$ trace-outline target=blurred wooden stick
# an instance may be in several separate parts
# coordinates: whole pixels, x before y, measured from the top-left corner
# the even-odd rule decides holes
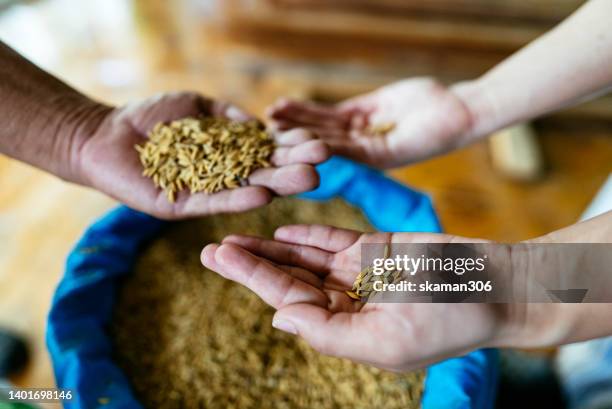
[[[504,129],[493,134],[489,140],[489,146],[493,167],[502,174],[512,179],[526,181],[534,180],[541,176],[543,169],[543,161],[539,145],[533,128],[528,124],[522,124]]]

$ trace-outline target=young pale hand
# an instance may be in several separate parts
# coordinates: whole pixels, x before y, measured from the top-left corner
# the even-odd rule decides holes
[[[471,114],[461,98],[450,89],[430,78],[416,78],[402,81],[385,86],[371,93],[356,97],[332,106],[316,104],[309,102],[281,99],[267,111],[278,129],[285,130],[296,128],[305,128],[312,131],[331,146],[335,154],[341,155],[382,168],[391,168],[422,160],[449,151],[470,141]],[[374,135],[367,129],[385,124],[394,124],[394,128],[385,134]]]
[[[272,158],[273,167],[255,171],[249,178],[248,186],[219,192],[211,195],[203,193],[191,195],[185,191],[179,192],[175,203],[168,202],[163,191],[155,187],[152,181],[142,175],[142,166],[133,145],[142,143],[146,139],[148,131],[158,122],[165,122],[189,116],[219,116],[240,121],[252,118],[233,105],[208,99],[196,93],[182,92],[161,95],[135,104],[113,109],[98,109],[96,115],[87,116],[90,123],[79,127],[80,134],[75,137],[75,146],[71,155],[75,174],[74,181],[97,189],[134,208],[161,218],[181,218],[216,213],[242,211],[267,204],[276,195],[290,195],[310,190],[318,186],[318,175],[312,165],[322,162],[329,157],[329,148],[321,141],[313,140],[307,131],[298,129],[275,135],[278,146]]]
[[[276,231],[274,241],[246,236],[228,236],[221,245],[212,244],[205,247],[201,256],[204,265],[225,277],[248,287],[277,310],[272,324],[277,328],[303,337],[309,344],[322,353],[366,363],[392,371],[407,371],[478,348],[495,344],[498,338],[505,336],[508,307],[502,304],[456,304],[366,303],[355,302],[346,293],[360,270],[361,243],[420,243],[457,241],[457,237],[438,234],[400,234],[381,233],[367,234],[325,226],[296,225],[281,227]]]

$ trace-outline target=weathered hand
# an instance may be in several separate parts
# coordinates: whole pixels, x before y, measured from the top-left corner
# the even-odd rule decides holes
[[[469,111],[461,99],[452,90],[429,78],[415,78],[401,81],[381,88],[371,93],[356,97],[332,106],[282,99],[269,109],[269,115],[279,129],[283,130],[292,129],[297,127],[309,129],[330,145],[335,153],[382,168],[394,167],[426,159],[438,154],[449,151],[468,142],[471,122]],[[385,134],[373,134],[369,129],[393,123],[395,127]]]
[[[202,264],[228,278],[246,286],[277,310],[272,325],[282,330],[299,335],[322,353],[351,359],[394,371],[404,371],[424,366],[448,357],[463,354],[473,349],[494,344],[496,339],[504,336],[507,306],[502,304],[429,304],[407,303],[357,303],[344,292],[351,287],[360,269],[361,243],[409,243],[448,242],[461,239],[453,236],[438,234],[377,233],[367,234],[324,226],[297,225],[281,227],[275,232],[275,241],[245,236],[228,236],[221,245],[209,244],[202,252]]]
[[[106,110],[96,117],[89,119],[98,121],[93,132],[75,138],[76,147],[71,155],[74,162],[72,168],[76,170],[76,181],[99,190],[136,209],[163,218],[179,218],[223,212],[237,212],[264,205],[273,199],[273,195],[289,195],[311,190],[318,185],[318,175],[312,165],[323,161],[329,157],[328,147],[321,141],[312,140],[306,130],[296,130],[276,135],[278,146],[271,161],[275,167],[257,170],[249,178],[249,186],[224,191],[210,195],[203,193],[190,195],[185,191],[180,192],[175,203],[170,203],[162,190],[155,187],[152,181],[142,175],[142,167],[134,146],[146,139],[147,132],[158,122],[164,122],[188,116],[208,115],[225,117],[236,120],[247,120],[249,116],[234,106],[209,99],[195,93],[172,93],[162,95],[134,104],[119,108]]]

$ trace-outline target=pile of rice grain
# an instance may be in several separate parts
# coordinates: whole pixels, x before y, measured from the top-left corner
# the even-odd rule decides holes
[[[274,147],[273,140],[258,121],[250,121],[241,123],[222,118],[212,117],[203,118],[185,118],[173,121],[168,124],[158,123],[149,133],[147,142],[143,146],[136,145],[144,170],[143,175],[152,178],[156,186],[164,189],[170,202],[175,202],[176,193],[188,188],[191,194],[199,192],[213,193],[226,189],[239,187],[242,181],[247,179],[251,173],[257,169],[270,166],[270,160]]]
[[[322,356],[297,337],[275,330],[270,324],[274,311],[248,289],[225,279],[201,266],[198,254],[206,243],[217,242],[230,233],[254,234],[270,237],[278,226],[293,223],[320,223],[367,231],[372,230],[359,211],[340,201],[318,203],[285,198],[275,201],[267,207],[240,214],[222,215],[173,224],[143,252],[132,274],[127,277],[118,295],[111,330],[117,362],[127,375],[138,399],[148,409],[201,408],[254,408],[358,408],[415,409],[420,407],[424,372],[397,375],[345,360]]]

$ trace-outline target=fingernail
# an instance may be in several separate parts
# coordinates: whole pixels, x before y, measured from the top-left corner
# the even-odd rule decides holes
[[[210,254],[209,254],[212,250],[213,254],[213,258],[214,260],[214,253],[215,249],[218,245],[215,243],[211,243],[207,245],[206,245],[202,251],[200,257],[202,264],[207,265],[209,265],[213,260],[210,259]]]
[[[297,330],[294,325],[290,322],[285,320],[279,319],[274,319],[272,323],[272,326],[277,329],[288,333],[296,335],[297,334]]]

